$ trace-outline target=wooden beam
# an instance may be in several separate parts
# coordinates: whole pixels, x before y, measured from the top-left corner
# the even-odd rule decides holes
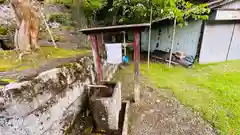
[[[88,85],[88,87],[101,88],[108,88],[108,86],[104,85]]]
[[[134,45],[133,43],[134,49],[134,99],[137,104],[140,100],[140,83],[139,78],[140,72],[139,74],[140,60],[140,33],[139,29],[135,29],[134,32]]]
[[[97,82],[99,85],[102,80],[102,75],[101,60],[99,54],[99,49],[97,37],[96,35],[90,35],[90,40],[92,44],[93,56],[95,69],[97,72]]]
[[[170,61],[168,60],[166,60],[160,57],[156,56],[150,56],[153,58],[159,60],[163,62],[168,62],[169,64]],[[179,64],[173,61],[170,62],[172,63],[171,64],[175,65],[179,65]]]

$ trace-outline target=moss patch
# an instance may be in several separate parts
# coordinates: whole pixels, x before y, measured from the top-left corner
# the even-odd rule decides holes
[[[8,34],[8,30],[5,28],[3,27],[5,26],[0,25],[0,35],[7,35]],[[0,4],[1,2],[1,0],[0,0]]]
[[[2,81],[11,83],[16,82],[17,82],[17,80],[10,78],[3,78],[5,79],[0,79]]]
[[[10,83],[18,82],[17,81],[17,80],[9,78],[0,78],[0,88],[2,88],[6,85]]]
[[[86,54],[90,52],[90,50],[67,50],[59,48],[59,49],[52,47],[42,47],[40,52],[27,55],[23,57],[22,61],[19,60],[18,57],[17,53],[14,51],[4,51],[0,52],[0,64],[1,62],[0,68],[0,72],[8,71],[11,70],[16,71],[20,71],[29,68],[35,68],[39,66],[41,64],[49,60],[59,58],[64,58],[71,57],[82,54]]]
[[[3,4],[5,1],[6,0],[0,0],[0,4]]]

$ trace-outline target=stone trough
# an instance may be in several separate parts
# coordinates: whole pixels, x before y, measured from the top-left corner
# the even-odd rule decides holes
[[[93,114],[94,123],[94,127],[95,125],[97,129],[110,130],[118,130],[119,112],[120,114],[121,106],[121,82],[115,83],[104,82],[103,85],[108,87],[103,87],[93,88],[94,93],[92,97],[91,96],[91,101],[90,106],[91,104],[91,110]]]
[[[93,129],[92,134],[93,135],[99,134],[102,135],[128,135],[128,119],[129,115],[128,115],[129,113],[130,101],[123,101],[121,105],[121,109],[119,115],[119,119],[118,126],[119,124],[119,129],[115,131],[114,130],[110,131],[99,130]]]
[[[96,134],[122,135],[127,135],[128,121],[128,110],[130,102],[126,101],[122,102],[121,99],[121,83],[119,82],[103,82],[103,85],[90,89],[95,93],[91,96],[90,103],[90,108],[92,113],[93,121],[93,127],[92,134]],[[102,87],[105,86],[107,87]]]

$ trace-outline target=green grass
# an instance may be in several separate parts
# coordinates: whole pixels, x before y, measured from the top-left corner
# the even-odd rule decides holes
[[[0,72],[9,71],[9,70],[20,71],[29,68],[35,68],[39,66],[41,64],[49,60],[57,58],[61,58],[70,57],[82,54],[88,53],[90,51],[88,50],[67,50],[59,48],[59,49],[52,47],[42,47],[40,52],[27,55],[23,57],[22,61],[19,60],[18,57],[17,53],[14,51],[0,51],[0,64],[1,62],[0,68]]]
[[[151,64],[150,68],[150,72],[148,72],[146,63],[141,65],[141,73],[149,78],[151,82],[155,85],[160,88],[164,88],[167,90],[171,90],[178,99],[185,105],[192,107],[196,111],[201,113],[205,119],[210,121],[215,128],[219,130],[220,134],[240,134],[240,69],[240,61],[233,61],[229,62],[210,65],[198,65],[191,69],[187,69],[180,67],[174,67],[169,69],[167,65],[159,64]]]

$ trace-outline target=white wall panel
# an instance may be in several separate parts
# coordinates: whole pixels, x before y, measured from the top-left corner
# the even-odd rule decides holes
[[[232,39],[232,40],[228,56],[228,60],[235,60],[240,59],[240,23],[236,23],[235,29],[234,32]]]
[[[222,62],[226,60],[232,34],[233,30],[234,24],[230,22],[231,23],[226,23],[222,24],[217,22],[218,23],[210,24],[206,24],[203,36],[202,44],[201,48],[200,55],[199,63],[201,64],[217,62]]]

